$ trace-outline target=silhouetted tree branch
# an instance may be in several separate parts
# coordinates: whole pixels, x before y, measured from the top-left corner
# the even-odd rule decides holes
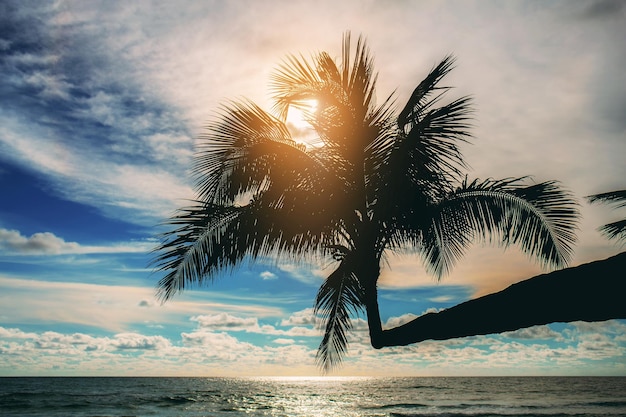
[[[468,301],[437,313],[428,313],[398,327],[371,333],[373,347],[400,346],[428,340],[443,340],[468,336],[494,334],[549,323],[582,321],[593,322],[626,317],[626,303],[624,298],[626,285],[626,251],[610,258],[544,274],[519,282],[501,291]],[[368,316],[378,314],[376,309],[368,309]]]

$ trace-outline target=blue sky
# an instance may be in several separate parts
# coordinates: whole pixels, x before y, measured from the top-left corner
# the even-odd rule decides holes
[[[268,258],[219,277],[207,288],[193,288],[161,306],[153,295],[158,276],[148,266],[161,222],[194,195],[189,173],[195,139],[225,100],[246,97],[269,109],[268,77],[287,54],[325,51],[339,57],[343,31],[366,35],[380,74],[377,88],[381,99],[394,90],[401,104],[429,69],[449,52],[457,56],[457,66],[448,81],[458,95],[472,94],[476,104],[474,143],[463,148],[474,178],[532,175],[536,181],[558,179],[580,199],[582,217],[573,265],[611,256],[624,249],[602,238],[596,227],[624,216],[623,212],[585,203],[582,196],[624,188],[626,144],[626,4],[622,1],[556,1],[552,2],[368,1],[242,1],[5,1],[0,6],[0,375],[318,375],[313,356],[321,339],[311,309],[316,290],[332,268],[327,264],[277,263]],[[364,319],[355,316],[348,357],[337,375],[547,375],[626,374],[626,321],[556,324],[506,333],[374,351],[369,347]],[[382,273],[380,294],[382,318],[389,326],[502,288],[543,271],[517,250],[476,246],[449,276],[437,283],[412,256],[393,257]]]

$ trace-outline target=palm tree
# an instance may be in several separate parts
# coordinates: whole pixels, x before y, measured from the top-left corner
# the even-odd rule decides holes
[[[545,266],[564,267],[570,258],[578,215],[576,201],[554,181],[530,184],[528,178],[469,180],[463,173],[466,166],[459,146],[470,139],[471,100],[467,97],[444,101],[449,88],[439,85],[453,67],[454,59],[448,55],[430,71],[398,114],[394,113],[393,96],[376,105],[375,99],[376,76],[371,55],[363,39],[359,38],[352,56],[350,34],[345,35],[339,64],[325,51],[308,60],[291,55],[271,78],[275,102],[274,116],[248,101],[230,103],[222,108],[219,118],[209,125],[207,133],[201,136],[194,171],[198,199],[169,220],[172,230],[164,234],[155,259],[158,269],[167,274],[158,283],[160,299],[167,300],[190,284],[204,283],[244,261],[270,256],[276,258],[332,258],[337,266],[320,287],[315,303],[315,312],[325,321],[325,332],[317,354],[318,362],[327,370],[338,364],[346,350],[352,315],[365,309],[373,348],[416,342],[423,336],[405,332],[408,327],[382,330],[377,299],[377,285],[381,263],[390,252],[403,251],[419,256],[428,270],[437,277],[444,277],[474,241],[488,241],[506,246],[514,244]],[[291,106],[303,109],[319,141],[309,144],[295,143],[284,121]],[[316,111],[306,111],[308,101],[317,100]]]
[[[614,204],[618,208],[626,207],[626,190],[618,190],[587,196],[586,198],[591,203],[601,202],[610,204]],[[624,219],[601,226],[599,229],[602,233],[610,239],[614,239],[626,243],[626,219]]]

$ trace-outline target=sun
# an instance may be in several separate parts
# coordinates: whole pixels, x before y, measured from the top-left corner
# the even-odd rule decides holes
[[[318,104],[317,100],[311,99],[302,100],[289,106],[286,119],[287,126],[292,128],[293,130],[302,134],[306,131],[311,129],[311,124],[306,120],[311,118],[317,109]]]

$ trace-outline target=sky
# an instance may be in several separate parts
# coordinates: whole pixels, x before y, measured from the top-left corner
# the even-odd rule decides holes
[[[23,1],[3,0],[0,11],[0,375],[187,375],[210,376],[277,375],[320,375],[314,356],[322,336],[311,310],[318,287],[333,268],[327,264],[281,263],[265,258],[218,277],[210,286],[190,289],[162,305],[154,296],[159,275],[149,266],[163,221],[195,195],[189,173],[196,140],[224,102],[246,97],[270,111],[272,104],[268,84],[271,74],[290,53],[308,57],[321,50],[339,58],[343,32],[366,36],[378,73],[378,100],[394,92],[399,108],[431,67],[451,52],[457,57],[456,67],[447,79],[453,97],[472,95],[475,104],[473,142],[463,147],[471,178],[501,178],[531,175],[534,181],[558,180],[578,199],[582,216],[572,265],[609,257],[625,249],[599,234],[597,227],[625,216],[608,206],[587,204],[583,196],[624,188],[626,175],[626,1],[293,1]],[[354,318],[348,356],[335,375],[626,375],[626,321],[554,324],[505,333],[375,350],[369,346],[364,314]],[[448,276],[439,281],[427,275],[415,256],[393,257],[384,267],[379,285],[381,317],[386,326],[397,325],[429,311],[438,311],[546,271],[514,247],[505,249],[477,244]]]

